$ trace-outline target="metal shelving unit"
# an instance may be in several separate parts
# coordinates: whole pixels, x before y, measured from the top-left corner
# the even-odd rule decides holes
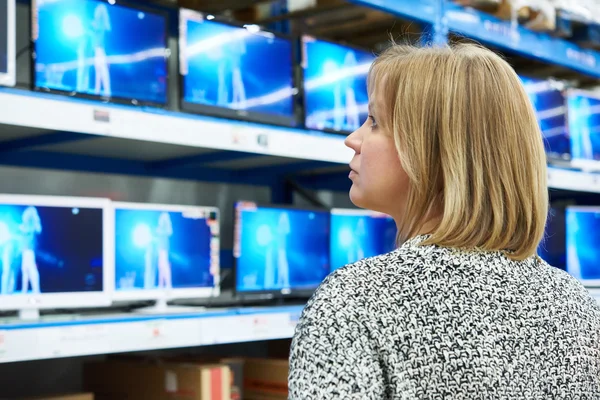
[[[289,188],[283,183],[286,177],[293,176],[296,182],[309,189],[348,190],[347,171],[352,152],[343,145],[343,137],[300,129],[293,129],[186,114],[176,111],[130,107],[23,90],[1,88],[0,93],[0,165],[5,166],[152,177],[263,186],[271,188],[273,200],[290,199]],[[188,347],[291,337],[301,310],[300,306],[244,309],[210,310],[196,313],[155,316],[121,315],[61,317],[30,323],[0,320],[0,363],[122,352]],[[446,41],[449,33],[453,32],[537,60],[563,67],[595,79],[600,79],[600,52],[579,47],[562,39],[520,28],[514,30],[509,23],[475,10],[464,8],[444,0],[352,0],[352,4],[377,10],[419,24],[438,42]],[[550,189],[595,193],[600,193],[600,175],[573,169],[550,167],[549,172]],[[283,13],[277,21],[287,21]]]

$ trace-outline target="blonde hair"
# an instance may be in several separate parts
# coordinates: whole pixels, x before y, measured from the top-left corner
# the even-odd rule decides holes
[[[433,218],[434,224],[431,235],[423,244],[506,252],[508,257],[518,260],[534,255],[543,235],[548,211],[547,168],[542,136],[530,101],[518,76],[506,61],[491,51],[474,44],[458,44],[453,46],[421,48],[403,45],[392,45],[377,58],[371,68],[368,82],[370,99],[376,104],[378,124],[393,136],[401,163],[410,180],[404,218],[399,224],[398,242],[403,242],[419,233],[425,223]]]

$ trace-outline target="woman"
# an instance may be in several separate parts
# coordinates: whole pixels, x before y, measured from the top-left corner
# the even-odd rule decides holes
[[[34,206],[27,206],[23,212],[22,217],[22,222],[19,227],[22,238],[21,268],[22,278],[22,293],[28,293],[31,284],[31,293],[40,294],[40,277],[36,260],[36,237],[41,234],[42,230],[41,220],[37,210]]]
[[[290,399],[600,399],[600,308],[575,279],[545,263],[534,253],[543,235],[548,206],[544,147],[534,112],[518,77],[508,64],[489,50],[465,44],[443,48],[391,47],[374,62],[369,75],[370,114],[368,120],[345,140],[353,151],[350,198],[355,205],[391,215],[397,223],[400,247],[388,254],[363,260],[334,271],[315,293],[302,314],[292,346],[289,381]]]
[[[172,271],[169,254],[170,250],[170,242],[173,232],[172,222],[168,212],[162,212],[159,217],[158,225],[156,229],[156,236],[158,252],[158,287],[168,289],[172,288]]]
[[[106,51],[106,33],[112,30],[108,8],[106,4],[98,4],[94,11],[94,18],[92,22],[94,57],[95,79],[95,86],[94,93],[106,97],[111,97],[111,86],[109,65],[108,58]]]

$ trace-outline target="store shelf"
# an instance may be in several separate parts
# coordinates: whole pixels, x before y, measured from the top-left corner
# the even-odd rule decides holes
[[[0,89],[0,116],[2,135],[0,139],[0,164],[43,168],[66,169],[240,183],[262,183],[259,178],[269,173],[285,174],[298,171],[323,169],[327,171],[346,169],[353,152],[343,145],[343,136],[239,121],[233,121],[157,109],[117,105],[57,95],[12,89]]]
[[[400,0],[351,0],[351,2],[357,4],[372,8],[378,9],[385,12],[393,14],[399,17],[431,24],[435,23],[438,11],[441,6],[440,0],[398,1]]]
[[[295,326],[302,310],[301,306],[231,309],[182,314],[160,315],[137,315],[129,314],[89,317],[73,316],[55,317],[33,322],[12,322],[0,321],[0,363],[104,354],[177,348],[289,338],[293,336]]]
[[[571,69],[596,77],[600,77],[600,52],[581,48],[575,44],[559,38],[553,37],[548,34],[535,32],[518,25],[513,26],[510,21],[501,20],[493,16],[477,10],[460,6],[448,1],[444,5],[444,17],[449,30],[493,46],[512,51],[524,56]]]
[[[596,193],[600,193],[600,174],[585,172],[577,170],[572,170],[553,167],[548,167],[548,186],[552,189]]]

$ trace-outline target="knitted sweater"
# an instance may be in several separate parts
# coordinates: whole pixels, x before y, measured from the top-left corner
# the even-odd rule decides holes
[[[579,282],[564,272],[550,266],[536,256],[523,261],[512,261],[499,252],[467,251],[420,244],[426,237],[420,236],[409,241],[393,252],[354,263],[332,273],[323,283],[306,306],[297,326],[290,358],[289,399],[408,399],[511,399],[559,399],[600,400],[600,307]]]

